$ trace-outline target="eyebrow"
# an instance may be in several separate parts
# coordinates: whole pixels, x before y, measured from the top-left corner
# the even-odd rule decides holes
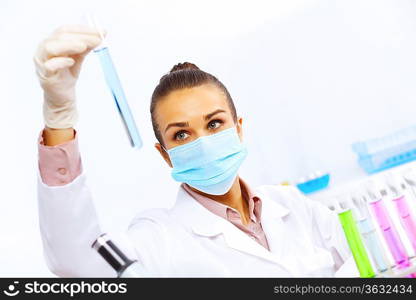
[[[173,127],[181,127],[181,128],[185,127],[189,127],[189,122],[173,122],[175,123],[171,123],[166,127],[165,132],[170,128]],[[224,113],[227,111],[220,109],[218,109],[204,116],[204,120],[208,120],[212,118],[215,115],[219,113]]]
[[[227,111],[220,109],[219,109],[215,110],[215,111],[208,114],[204,116],[204,120],[208,120],[212,118],[215,115],[219,113],[225,112]]]
[[[187,122],[174,122],[176,123],[171,123],[166,127],[165,132],[170,128],[173,127],[189,127],[189,123]]]

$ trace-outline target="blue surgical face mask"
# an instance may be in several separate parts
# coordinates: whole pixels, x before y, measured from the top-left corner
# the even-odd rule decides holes
[[[171,175],[176,181],[185,183],[198,190],[211,195],[222,195],[228,192],[237,176],[238,169],[244,160],[247,154],[246,146],[240,140],[235,127],[224,130],[215,134],[201,137],[189,143],[169,149],[167,152],[170,158],[173,167]]]

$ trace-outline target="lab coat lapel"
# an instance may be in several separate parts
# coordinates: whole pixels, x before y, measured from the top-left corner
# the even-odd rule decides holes
[[[299,263],[295,252],[298,250],[293,248],[293,241],[298,239],[299,237],[295,235],[293,230],[289,228],[286,219],[291,212],[287,207],[280,204],[271,197],[278,197],[277,193],[276,196],[270,192],[264,193],[258,190],[256,194],[262,199],[262,209],[261,224],[269,245],[270,252],[274,254],[278,258],[279,264],[283,265],[292,275],[294,277],[302,276],[302,267]]]
[[[280,263],[277,257],[251,238],[245,233],[239,229],[231,223],[227,221],[227,222],[222,224],[222,232],[224,236],[225,241],[228,247],[232,248],[245,253],[262,258],[275,263]]]
[[[234,249],[269,261],[280,265],[291,272],[292,266],[282,260],[282,251],[284,243],[281,238],[288,234],[284,232],[282,224],[280,220],[283,215],[288,213],[288,210],[267,198],[262,199],[263,206],[265,211],[262,214],[262,225],[272,251],[269,251],[252,239],[230,222],[212,213],[201,205],[184,190],[180,188],[175,207],[180,214],[181,221],[191,227],[192,231],[196,234],[200,236],[212,237],[223,233],[225,242],[227,246]]]
[[[287,243],[284,243],[288,237],[289,233],[286,228],[284,223],[283,218],[287,216],[290,212],[287,208],[277,203],[271,199],[266,194],[262,194],[256,193],[261,197],[262,201],[262,213],[261,220],[262,228],[266,236],[269,246],[270,251],[276,254],[280,259],[284,256]]]

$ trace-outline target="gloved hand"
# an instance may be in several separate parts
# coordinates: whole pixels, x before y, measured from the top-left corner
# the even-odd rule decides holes
[[[44,96],[43,113],[45,125],[50,128],[60,129],[73,127],[77,119],[77,114],[75,94],[75,87],[80,71],[82,63],[85,57],[90,51],[101,43],[101,39],[98,32],[95,31],[87,26],[79,25],[68,25],[58,29],[47,39],[41,42],[34,57],[36,72],[39,78],[40,84],[44,92]]]

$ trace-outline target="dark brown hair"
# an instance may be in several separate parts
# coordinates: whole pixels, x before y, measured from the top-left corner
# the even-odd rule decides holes
[[[225,95],[235,122],[237,122],[237,115],[234,103],[226,87],[214,76],[201,70],[194,64],[187,62],[176,64],[170,71],[169,73],[162,76],[152,95],[150,109],[152,125],[156,139],[163,145],[163,142],[159,127],[156,121],[155,114],[156,107],[159,100],[166,96],[173,91],[185,88],[190,88],[200,86],[206,84],[212,84],[219,88]]]

